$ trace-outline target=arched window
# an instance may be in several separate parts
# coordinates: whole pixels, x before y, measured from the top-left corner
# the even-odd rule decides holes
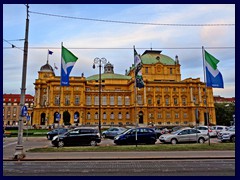
[[[122,119],[122,113],[120,111],[118,114],[118,119]]]
[[[115,113],[111,112],[110,119],[113,120],[114,118],[114,114]]]
[[[87,119],[90,120],[91,119],[91,115],[89,111],[87,114]]]
[[[98,112],[96,112],[94,116],[95,121],[97,118],[98,120]]]

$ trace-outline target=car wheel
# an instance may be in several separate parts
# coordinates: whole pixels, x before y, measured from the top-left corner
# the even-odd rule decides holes
[[[230,141],[235,143],[235,136],[232,136],[230,139]]]
[[[172,139],[171,142],[171,144],[177,144],[177,140],[176,139]]]
[[[102,134],[102,137],[105,138],[106,138],[106,134]]]
[[[198,142],[201,144],[202,144],[206,141],[202,138],[199,138]]]
[[[58,147],[63,147],[64,146],[64,142],[63,141],[59,141],[58,143]]]
[[[94,140],[93,139],[90,143],[91,146],[96,146],[97,144],[98,143]]]

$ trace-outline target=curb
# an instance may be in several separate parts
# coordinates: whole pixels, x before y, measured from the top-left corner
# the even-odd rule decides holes
[[[200,160],[213,159],[235,159],[235,157],[231,156],[224,156],[220,157],[214,156],[211,157],[207,156],[203,157],[204,156],[200,157],[128,157],[130,158],[122,157],[124,158],[118,157],[114,158],[110,157],[105,157],[107,158],[102,157],[96,158],[92,158],[88,157],[84,158],[56,158],[58,159],[48,158],[29,158],[18,160],[4,158],[3,161],[87,161],[96,161],[113,160],[195,160],[202,159]]]

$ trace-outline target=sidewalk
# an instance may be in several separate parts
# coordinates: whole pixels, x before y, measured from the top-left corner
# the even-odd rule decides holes
[[[69,160],[67,161],[76,160],[120,160],[151,160],[149,159],[156,160],[163,160],[170,159],[168,160],[181,159],[235,159],[235,151],[173,151],[169,152],[155,151],[146,151],[144,152],[56,152],[40,153],[26,152],[26,157],[21,161],[64,161]],[[12,161],[12,158],[8,158],[4,157],[3,160],[6,161]]]

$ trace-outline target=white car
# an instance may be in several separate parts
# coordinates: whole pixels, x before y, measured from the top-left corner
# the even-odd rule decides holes
[[[227,141],[234,142],[235,142],[235,127],[236,126],[232,127],[229,129],[225,131],[222,131],[218,133],[218,139],[222,141],[223,142]]]
[[[212,137],[216,137],[217,135],[216,131],[214,131],[209,127],[208,129],[208,126],[197,126],[197,128],[195,129],[197,129],[201,132],[205,134],[208,134],[209,131],[209,136]]]
[[[221,126],[217,125],[215,126],[211,126],[211,130],[216,132],[217,136],[219,132],[224,131],[226,131],[230,128],[226,126]]]

